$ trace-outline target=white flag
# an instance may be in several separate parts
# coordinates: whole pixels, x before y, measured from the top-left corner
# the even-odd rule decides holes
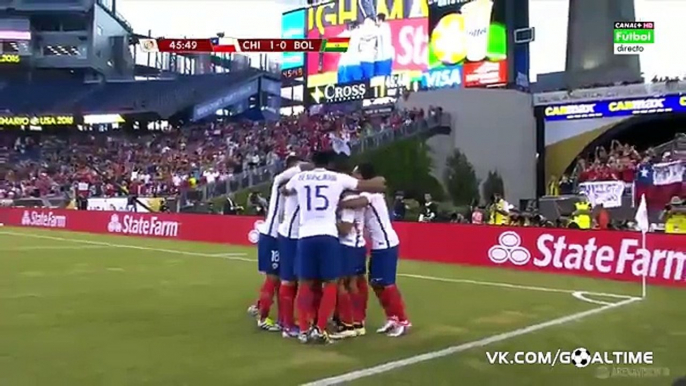
[[[344,154],[350,157],[351,153],[351,149],[349,145],[349,141],[333,133],[329,134],[333,150],[338,154]]]
[[[635,216],[635,219],[638,227],[643,233],[647,233],[649,229],[649,223],[647,207],[645,195],[644,193],[641,197],[641,200]]]
[[[156,40],[154,39],[140,39],[139,41],[141,48],[142,51],[146,53],[155,52],[159,52],[159,48]]]

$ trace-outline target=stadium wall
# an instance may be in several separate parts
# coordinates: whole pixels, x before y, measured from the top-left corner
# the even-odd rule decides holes
[[[649,284],[686,287],[686,255],[683,250],[686,240],[683,235],[647,234],[645,248],[641,248],[641,236],[640,232],[590,231],[528,227],[516,227],[438,223],[396,222],[394,226],[401,240],[400,253],[403,259],[481,266],[490,268],[503,267],[523,271],[553,274],[568,274],[599,279],[619,280],[640,283],[644,274]],[[125,236],[129,236],[250,246],[257,242],[260,228],[264,223],[261,217],[194,214],[177,214],[89,211],[31,208],[0,208],[0,223],[17,227],[62,230],[121,236],[121,241],[111,241],[103,244],[115,247],[127,247]],[[85,243],[102,243],[90,238]],[[51,237],[34,234],[30,234],[35,237]]]
[[[451,133],[449,137],[440,135],[432,137],[427,142],[432,149],[436,176],[441,179],[447,158],[456,147],[463,151],[474,166],[478,177],[484,181],[489,171],[497,171],[503,176],[506,196],[509,201],[515,203],[522,199],[535,198],[536,184],[536,126],[533,112],[531,95],[514,90],[478,89],[440,89],[433,91],[413,93],[405,100],[399,100],[398,105],[402,108],[422,108],[426,111],[432,106],[440,106],[451,115]]]

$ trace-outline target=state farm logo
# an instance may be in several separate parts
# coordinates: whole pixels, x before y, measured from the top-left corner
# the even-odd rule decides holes
[[[46,213],[35,211],[30,211],[28,210],[23,213],[21,221],[21,225],[24,226],[43,227],[48,228],[65,228],[67,221],[66,216],[62,215],[56,215],[51,211]]]
[[[120,233],[122,229],[122,226],[118,215],[114,214],[110,217],[110,221],[107,228],[109,233]]]
[[[499,244],[494,246],[489,249],[488,253],[490,260],[498,264],[501,264],[509,260],[511,262],[516,265],[525,265],[530,260],[531,256],[530,252],[525,248],[521,246],[521,238],[517,233],[508,231],[501,234],[498,239]]]
[[[567,235],[540,234],[535,241],[535,247],[529,249],[525,245],[533,245],[525,243],[517,232],[507,231],[500,234],[495,245],[489,248],[487,253],[490,260],[496,264],[510,263],[517,266],[532,265],[539,268],[552,268],[562,271],[582,271],[597,273],[603,275],[629,275],[639,278],[643,276],[652,277],[661,277],[668,280],[681,281],[686,277],[686,254],[680,251],[661,249],[643,249],[638,238],[609,239],[612,242],[599,242],[597,237],[582,238],[580,243],[569,241]],[[577,241],[582,233],[575,233],[575,237],[569,237]],[[587,232],[583,235],[593,236],[593,232]]]
[[[485,62],[465,63],[463,67],[464,79],[464,87],[475,87],[491,85],[495,85],[507,82],[507,72],[506,61],[493,62],[483,61]]]
[[[127,214],[120,216],[113,213],[107,226],[108,233],[117,233],[147,236],[178,237],[180,223],[175,221],[169,221],[163,220],[154,215],[142,215]]]
[[[254,227],[248,234],[248,239],[251,243],[255,244],[258,242],[260,233],[260,229],[261,229],[265,222],[262,220],[258,220],[254,223]]]

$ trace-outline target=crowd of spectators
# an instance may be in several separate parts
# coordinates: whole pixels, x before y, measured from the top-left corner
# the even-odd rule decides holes
[[[586,182],[603,181],[622,181],[629,185],[635,181],[637,171],[641,164],[668,162],[675,160],[675,155],[670,151],[661,152],[654,148],[649,148],[644,151],[639,151],[632,145],[613,140],[608,148],[601,146],[596,147],[594,153],[587,157],[579,156],[570,175],[565,174],[560,177],[551,176],[547,189],[547,195],[553,196],[569,194],[573,194],[578,184]]]
[[[100,133],[78,132],[67,135],[48,135],[38,132],[0,133],[0,159],[5,160],[0,165],[0,198],[37,197],[81,190],[80,186],[88,186],[88,195],[103,197],[123,194],[121,187],[140,196],[173,195],[180,191],[237,177],[243,173],[259,173],[265,166],[278,167],[286,155],[293,154],[306,158],[312,150],[330,148],[333,142],[353,144],[361,137],[373,135],[381,131],[396,129],[404,124],[424,117],[424,111],[397,111],[382,115],[370,115],[362,113],[344,114],[329,112],[321,114],[289,116],[275,122],[218,122],[190,125],[178,129],[140,134],[118,131]]]

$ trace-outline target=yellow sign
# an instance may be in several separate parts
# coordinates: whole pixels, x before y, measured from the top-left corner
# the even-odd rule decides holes
[[[21,59],[19,55],[15,54],[0,54],[0,63],[20,63]]]
[[[75,120],[73,116],[54,116],[36,116],[32,117],[26,116],[16,116],[12,117],[0,116],[0,126],[26,126],[30,125],[35,126],[44,126],[67,125],[75,125]]]

